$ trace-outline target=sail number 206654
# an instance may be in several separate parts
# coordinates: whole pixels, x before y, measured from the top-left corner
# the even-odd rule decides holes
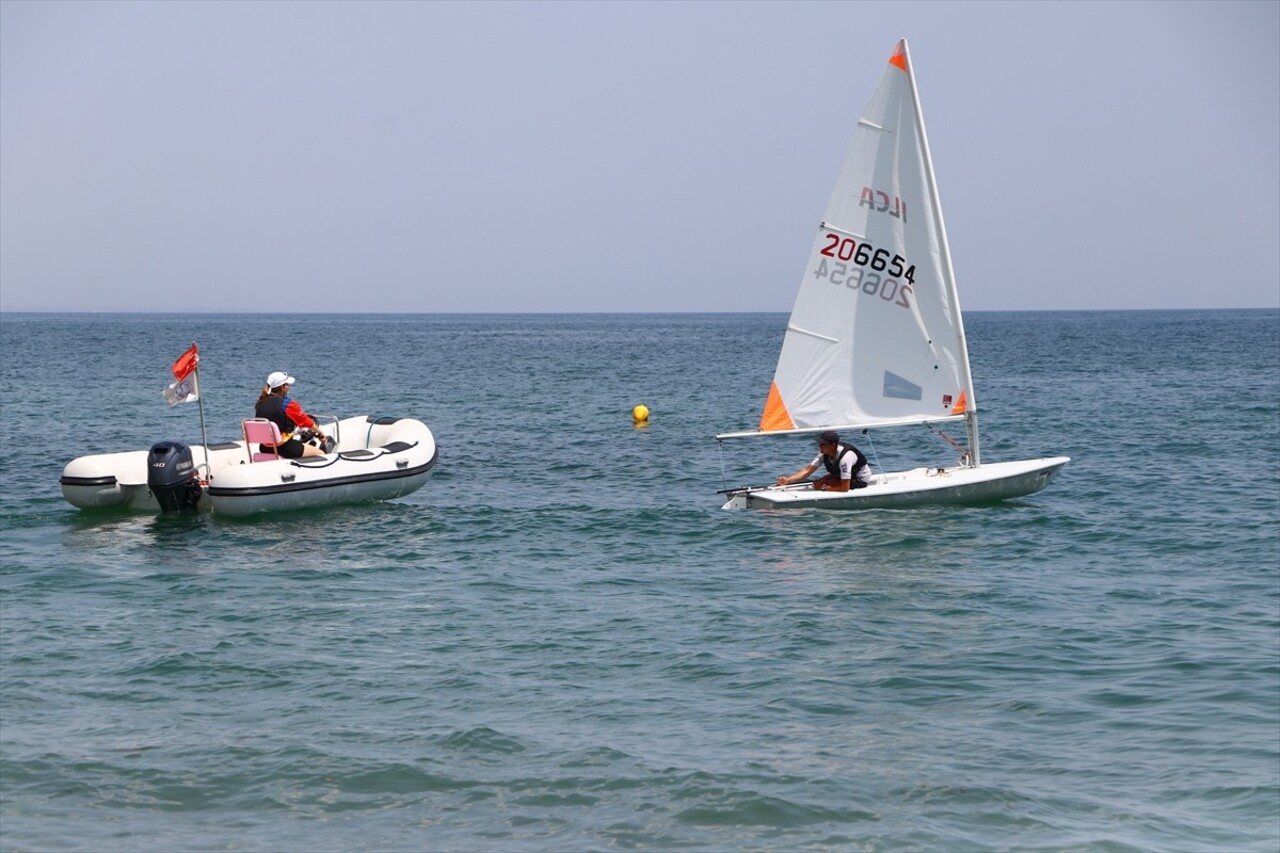
[[[876,249],[868,243],[828,232],[823,238],[824,245],[820,250],[819,264],[813,273],[816,278],[828,278],[833,284],[859,290],[868,295],[877,295],[886,301],[910,309],[909,297],[914,283],[915,265],[908,266],[906,260],[896,253],[892,255],[885,249]]]

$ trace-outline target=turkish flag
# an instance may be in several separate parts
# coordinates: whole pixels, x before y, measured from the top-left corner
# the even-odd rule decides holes
[[[176,379],[180,382],[195,370],[198,364],[199,358],[197,345],[193,343],[190,348],[181,355],[173,364],[171,370]]]

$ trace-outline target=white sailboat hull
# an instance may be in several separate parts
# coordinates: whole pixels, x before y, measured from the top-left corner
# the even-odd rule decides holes
[[[723,509],[818,508],[838,510],[978,504],[1027,496],[1043,489],[1070,459],[1062,456],[1012,462],[986,464],[976,467],[920,468],[874,476],[871,486],[847,492],[815,491],[809,483],[730,492]]]
[[[197,508],[233,516],[394,499],[413,493],[424,486],[439,459],[433,433],[422,421],[406,418],[373,418],[361,415],[336,422],[338,442],[334,452],[322,458],[252,462],[244,440],[209,446],[205,470],[206,451],[202,445],[191,446],[191,454],[204,479]],[[117,508],[159,512],[162,508],[148,484],[148,450],[82,456],[65,465],[60,482],[65,500],[77,507],[88,509]]]

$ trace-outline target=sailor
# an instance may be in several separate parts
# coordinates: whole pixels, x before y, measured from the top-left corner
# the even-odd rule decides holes
[[[324,451],[314,445],[302,441],[297,434],[301,428],[321,432],[314,419],[305,412],[297,401],[290,398],[287,393],[296,380],[286,372],[277,371],[269,374],[255,408],[255,416],[271,420],[279,428],[283,441],[275,449],[281,457],[293,459],[304,457],[324,456]],[[261,445],[262,452],[271,452],[271,446]]]
[[[840,442],[838,434],[833,431],[825,431],[817,437],[820,452],[807,466],[788,476],[777,477],[777,485],[786,485],[801,481],[808,477],[822,464],[828,473],[812,482],[814,490],[845,491],[866,487],[871,483],[870,469],[863,453],[851,444]]]

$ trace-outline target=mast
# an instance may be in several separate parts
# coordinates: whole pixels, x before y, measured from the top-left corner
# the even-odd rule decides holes
[[[947,235],[920,101],[907,41],[904,37],[899,43],[906,67],[917,125],[920,132],[925,164],[925,171],[932,213],[935,219],[944,262],[943,271],[948,305],[954,316],[958,349],[962,356],[961,375],[967,408],[964,414],[969,451],[968,465],[976,467],[980,464],[980,451],[977,418],[977,408],[969,362],[966,339]]]

